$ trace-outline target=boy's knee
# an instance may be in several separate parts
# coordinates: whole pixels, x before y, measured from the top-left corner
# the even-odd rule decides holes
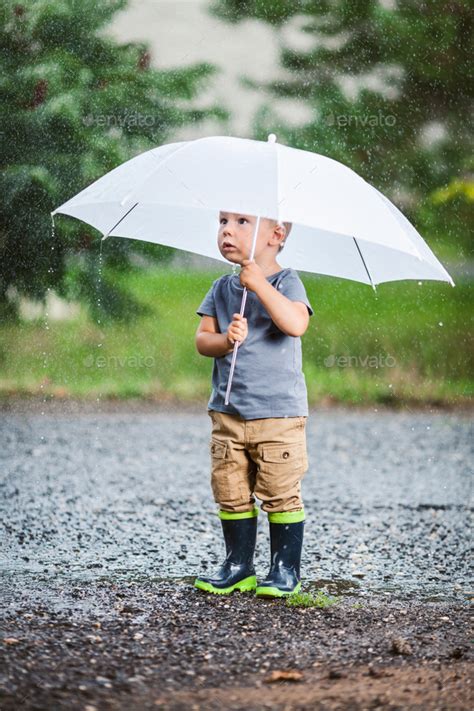
[[[269,513],[274,513],[293,512],[301,510],[304,508],[302,499],[300,493],[289,492],[287,496],[268,499],[262,502],[262,511]]]

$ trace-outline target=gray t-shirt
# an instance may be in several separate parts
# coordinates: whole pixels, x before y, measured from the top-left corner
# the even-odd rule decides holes
[[[261,418],[304,416],[308,415],[307,391],[302,366],[301,338],[286,335],[275,324],[254,291],[248,290],[244,314],[248,324],[248,337],[239,345],[228,406],[224,404],[232,356],[232,352],[214,359],[212,378],[212,390],[207,409],[239,415],[246,420]],[[215,317],[221,334],[226,332],[232,320],[232,314],[240,312],[243,289],[238,275],[227,274],[215,280],[196,312],[200,316],[207,315]],[[313,311],[306,294],[305,287],[294,269],[286,268],[265,278],[289,300],[305,302],[311,317]]]

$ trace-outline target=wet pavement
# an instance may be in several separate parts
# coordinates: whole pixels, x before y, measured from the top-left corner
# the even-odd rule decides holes
[[[0,433],[1,509],[4,530],[1,575],[4,596],[46,583],[50,595],[63,578],[70,581],[191,579],[199,572],[211,570],[221,557],[223,545],[210,487],[208,443],[211,423],[205,412],[191,412],[50,414],[47,403],[42,412],[3,413]],[[335,591],[390,593],[434,599],[465,599],[473,594],[467,566],[472,506],[470,483],[473,449],[472,420],[469,414],[375,411],[355,412],[340,410],[312,411],[307,424],[307,442],[310,467],[302,483],[307,520],[301,572],[306,588],[327,586]],[[266,514],[260,512],[256,572],[267,573],[269,549]]]
[[[329,607],[292,608],[283,600],[261,600],[248,593],[222,597],[205,594],[191,586],[196,573],[213,568],[221,559],[223,546],[209,482],[208,443],[211,423],[205,412],[124,411],[96,413],[46,405],[2,412],[0,447],[2,539],[0,587],[0,708],[90,710],[106,709],[308,709],[361,711],[368,708],[453,710],[470,708],[472,654],[469,650],[470,589],[468,563],[472,429],[470,414],[319,411],[311,413],[306,427],[310,468],[302,483],[307,519],[302,567],[304,591],[322,590],[339,598]],[[261,514],[256,567],[261,576],[269,569],[266,515]]]
[[[245,709],[360,711],[369,709],[458,711],[471,708],[472,652],[469,639],[469,606],[465,603],[403,601],[376,594],[362,601],[349,594],[341,597],[342,602],[326,608],[291,608],[281,600],[261,600],[245,592],[227,598],[189,589],[186,582],[143,581],[115,583],[108,581],[57,586],[55,600],[44,595],[48,583],[17,596],[15,604],[3,610],[1,621],[3,643],[0,647],[0,707],[5,711],[24,709],[99,711],[103,709],[168,709],[172,710]]]

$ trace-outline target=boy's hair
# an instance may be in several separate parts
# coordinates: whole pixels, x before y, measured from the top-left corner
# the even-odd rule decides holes
[[[277,222],[276,224],[284,228],[285,230],[285,236],[284,240],[280,243],[278,252],[279,252],[283,249],[285,242],[288,237],[292,227],[292,223],[290,222]]]

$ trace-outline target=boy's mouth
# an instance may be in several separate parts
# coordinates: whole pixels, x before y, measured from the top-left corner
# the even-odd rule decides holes
[[[222,249],[226,251],[228,250],[232,250],[237,249],[235,246],[228,242],[224,242],[222,246]]]

